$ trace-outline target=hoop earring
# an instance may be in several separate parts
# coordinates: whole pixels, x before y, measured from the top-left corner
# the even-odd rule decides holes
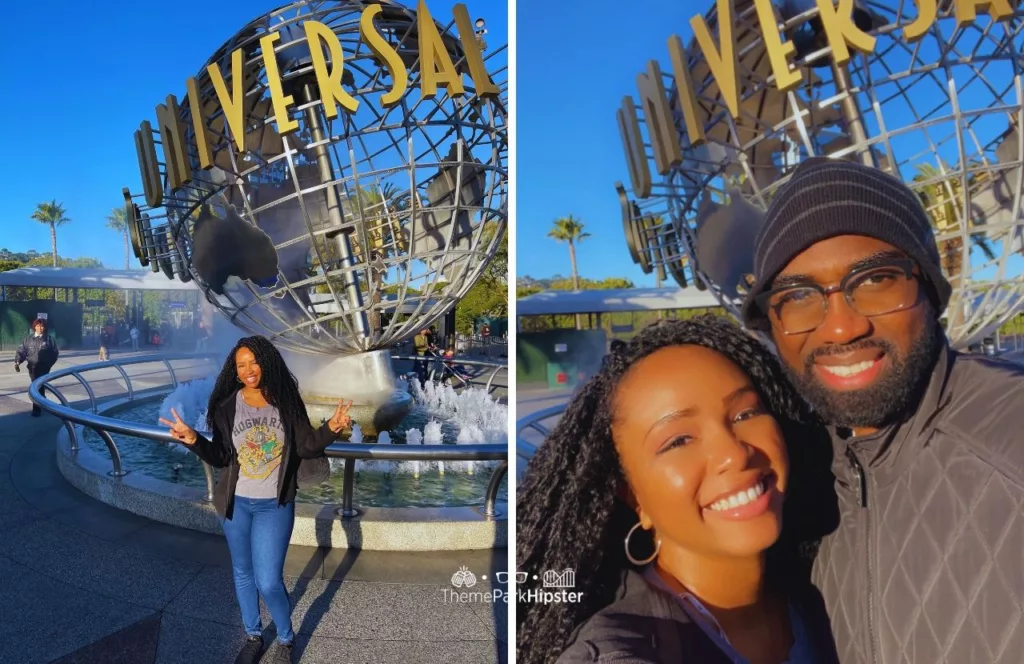
[[[630,530],[625,539],[624,543],[626,556],[631,563],[637,566],[643,566],[653,561],[658,555],[660,551],[661,542],[660,538],[656,543],[656,547],[654,552],[648,559],[640,560],[634,558],[630,551],[630,538],[637,528],[643,527],[639,520]]]

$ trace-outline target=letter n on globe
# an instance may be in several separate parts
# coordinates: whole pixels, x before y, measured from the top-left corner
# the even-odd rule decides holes
[[[637,76],[637,85],[641,104],[644,111],[651,144],[653,148],[657,170],[662,175],[666,175],[672,166],[677,165],[682,161],[681,149],[663,82],[662,73],[657,62],[652,59],[648,65],[648,72]]]

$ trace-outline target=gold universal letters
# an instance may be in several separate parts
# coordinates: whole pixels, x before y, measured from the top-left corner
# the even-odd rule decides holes
[[[902,32],[902,36],[908,43],[912,43],[922,38],[935,21],[937,14],[937,0],[917,0],[918,15],[916,19],[905,27]]]
[[[702,52],[723,99],[734,119],[739,116],[740,88],[738,77],[738,58],[734,34],[735,0],[716,0],[719,43],[715,44],[707,24],[702,15],[694,16],[690,21],[698,48]],[[665,174],[677,160],[680,147],[676,139],[670,147],[665,137],[675,132],[674,121],[665,122],[666,97],[657,64],[651,63],[647,73],[638,76],[638,85],[658,173]],[[851,59],[849,47],[866,54],[872,53],[876,44],[876,37],[857,28],[852,18],[855,0],[816,0],[819,16],[836,65],[844,65]],[[753,0],[762,32],[762,41],[769,57],[776,88],[785,93],[803,82],[802,73],[791,66],[790,59],[795,53],[794,44],[784,41],[770,0]],[[677,89],[678,99],[690,145],[695,148],[705,141],[704,112],[698,105],[696,90],[680,38],[674,34],[667,42]],[[626,97],[616,114],[634,193],[641,198],[649,197],[652,184],[636,110],[632,97]],[[979,11],[988,13],[994,22],[1014,15],[1010,0],[954,0],[957,25],[962,26],[975,21]],[[917,41],[927,33],[937,19],[937,0],[916,0],[918,16],[903,28],[902,35],[907,42]]]
[[[832,48],[833,59],[837,65],[843,65],[851,59],[848,45],[865,54],[872,52],[876,42],[876,38],[858,29],[852,19],[853,4],[854,0],[839,0],[838,5],[834,7],[831,0],[816,0],[819,11],[819,15],[829,43]]]
[[[486,71],[480,47],[471,24],[466,6],[460,3],[454,6],[453,13],[458,30],[459,38],[462,43],[471,78],[476,88],[477,97],[492,98],[499,94],[499,90]]]
[[[454,65],[424,1],[420,0],[417,7],[417,22],[420,62],[420,85],[423,98],[432,98],[436,96],[438,84],[445,84],[449,98],[466,93],[461,78]]]
[[[720,46],[716,48],[708,27],[702,16],[696,15],[691,20],[691,27],[699,45],[705,56],[714,79],[717,83],[722,97],[733,118],[739,118],[739,89],[737,56],[733,31],[734,13],[734,0],[717,0],[717,23]]]
[[[283,136],[293,133],[299,129],[298,122],[291,118],[289,114],[289,107],[294,104],[294,97],[284,94],[281,77],[276,57],[274,45],[281,39],[280,32],[274,32],[260,38],[260,46],[267,77],[278,133]]]
[[[785,92],[797,87],[801,82],[803,78],[800,70],[790,69],[789,57],[795,53],[795,47],[792,42],[783,42],[773,8],[770,0],[754,0],[760,25],[762,29],[762,37],[775,77],[775,85],[780,91]]]
[[[681,163],[682,155],[671,111],[669,107],[660,67],[656,61],[651,60],[648,65],[648,73],[637,75],[637,84],[641,104],[645,114],[649,137],[654,153],[657,170],[662,175],[668,174],[671,167]]]
[[[680,38],[674,35],[668,39],[668,46],[677,88],[678,101],[683,113],[688,138],[691,146],[695,147],[704,143],[706,137],[701,117],[698,113],[698,109],[695,87],[686,60],[686,56]]]
[[[363,12],[360,19],[360,32],[361,38],[367,45],[381,63],[386,65],[392,79],[392,87],[390,91],[382,96],[380,102],[383,107],[388,108],[398,103],[407,90],[408,84],[408,75],[405,66],[398,53],[374,27],[373,19],[384,10],[381,5],[369,5]]]
[[[244,68],[243,53],[241,49],[237,49],[231,53],[231,73],[232,91],[229,92],[218,63],[213,62],[207,68],[217,96],[224,114],[225,123],[229,129],[236,146],[239,152],[245,152],[244,97]]]
[[[465,95],[462,73],[468,73],[478,97],[497,97],[501,92],[487,71],[482,53],[465,4],[455,4],[453,14],[464,56],[462,72],[457,68],[424,0],[419,0],[417,11],[418,50],[420,57],[419,85],[423,97],[435,97],[439,86],[445,86],[448,96]],[[338,104],[351,113],[357,112],[360,102],[342,86],[345,58],[340,40],[330,26],[314,21],[304,21],[303,26],[325,114],[330,120],[338,117]],[[224,117],[225,131],[241,153],[246,151],[246,116],[255,101],[246,97],[247,78],[250,74],[242,48],[230,53],[230,86],[218,62],[211,63],[206,69]],[[188,138],[176,97],[170,94],[164,104],[157,106],[157,116],[169,189],[178,189],[192,180]],[[382,66],[387,67],[392,80],[392,88],[381,97],[382,107],[392,107],[400,101],[409,88],[409,72],[399,52],[374,26],[374,19],[383,11],[380,4],[369,4],[360,15],[360,36]],[[282,39],[280,32],[272,32],[259,39],[278,134],[287,135],[299,129],[299,123],[289,114],[296,100],[285,92],[274,46]],[[215,136],[207,126],[216,107],[203,106],[200,91],[205,80],[192,77],[185,82],[199,165],[205,170],[214,167]],[[159,207],[163,199],[163,187],[152,128],[148,120],[133,134],[148,206]],[[631,108],[632,123],[636,126],[638,154],[644,155],[635,110]],[[659,146],[673,154],[680,148],[666,144]],[[663,83],[657,82],[664,99]]]
[[[213,157],[209,134],[206,123],[206,116],[201,101],[196,80],[193,76],[186,80],[187,91],[197,150],[200,161],[201,168],[208,171],[213,165]]]
[[[344,55],[342,47],[335,33],[325,24],[313,21],[305,21],[304,26],[314,67],[315,75],[320,91],[321,98],[327,118],[332,119],[338,116],[337,103],[350,112],[356,112],[360,102],[352,97],[341,85],[344,68]],[[323,51],[325,45],[329,50],[332,67],[329,73]]]
[[[145,197],[148,206],[152,208],[160,206],[162,202],[162,187],[155,148],[155,144],[152,136],[153,130],[149,121],[143,121],[134,134],[138,160],[142,177]]]
[[[975,22],[978,9],[988,13],[991,17],[993,21],[1006,18],[1013,14],[1013,10],[1008,1],[1009,0],[955,0],[956,8],[956,17],[958,26],[963,26]]]
[[[180,111],[176,97],[168,94],[165,104],[160,104],[156,106],[157,121],[167,170],[168,180],[172,189],[176,189],[191,181],[192,173],[189,159],[184,126],[180,120]]]
[[[638,118],[632,97],[628,96],[623,98],[622,106],[617,113],[617,117],[627,161],[632,187],[636,196],[646,198],[650,196],[652,183],[648,162],[644,150],[644,144],[640,131]]]

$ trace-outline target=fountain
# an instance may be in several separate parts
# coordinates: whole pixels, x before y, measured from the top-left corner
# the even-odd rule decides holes
[[[491,458],[507,449],[507,435],[499,435],[493,422],[507,416],[507,407],[490,401],[491,414],[478,412],[485,400],[471,389],[454,398],[444,390],[417,391],[417,382],[397,378],[390,358],[394,348],[449,314],[481,275],[501,244],[507,224],[507,82],[491,75],[505,76],[505,47],[488,48],[462,4],[454,6],[452,20],[434,21],[424,3],[414,8],[389,0],[328,0],[318,3],[294,2],[253,20],[218,49],[157,111],[157,122],[143,121],[135,135],[143,191],[122,190],[132,249],[141,266],[194,285],[204,295],[204,321],[214,344],[232,343],[240,334],[265,336],[279,348],[297,379],[312,423],[320,424],[342,399],[355,401],[346,449],[357,443],[396,450],[407,444],[459,446],[461,438],[499,443],[495,450],[467,450],[467,456]],[[365,452],[336,449],[330,481],[298,493],[293,544],[419,549],[504,546],[504,526],[494,505],[504,465],[490,486],[482,473],[457,472],[459,461],[437,464],[349,459]],[[35,392],[33,398],[66,421],[58,443],[58,467],[73,486],[109,504],[170,524],[219,533],[220,527],[210,501],[212,479],[195,457],[152,442],[169,438],[155,421],[173,406],[186,421],[203,431],[212,376],[177,385],[171,394],[134,393],[126,373],[127,396],[90,413],[54,404]],[[333,77],[344,65],[340,110]],[[432,61],[420,69],[421,54],[430,52]],[[415,512],[419,507],[444,508],[444,512]]]
[[[412,381],[410,398],[413,404],[407,416],[391,431],[367,432],[362,422],[354,421],[350,431],[342,435],[342,441],[358,444],[395,445],[468,445],[501,443],[507,440],[507,406],[497,402],[483,390],[470,387],[456,392],[451,386],[429,383],[421,389],[417,381]],[[416,479],[448,476],[448,481],[460,481],[459,477],[472,477],[481,471],[493,469],[496,462],[470,461],[432,462],[361,459],[356,462],[355,470],[359,482],[382,483],[385,478],[407,476]],[[161,417],[168,418],[172,407],[185,420],[201,431],[206,429],[206,406],[215,381],[213,376],[181,383],[161,401],[159,412]],[[199,467],[193,467],[184,475],[175,472],[171,481],[199,480]],[[133,459],[133,465],[143,472],[153,472],[149,458]],[[332,459],[332,474],[340,478],[344,469],[344,460]],[[188,454],[188,448],[176,442],[165,443],[170,449]],[[122,443],[124,454],[134,456],[133,443]],[[318,497],[309,495],[308,499],[319,502]],[[140,440],[139,445],[146,446],[151,444]],[[93,444],[100,446],[98,438]]]
[[[155,130],[146,121],[136,135],[144,193],[135,197],[125,188],[125,209],[134,251],[141,264],[172,278],[195,283],[211,306],[244,333],[264,335],[278,346],[299,383],[312,421],[328,418],[341,398],[355,402],[350,412],[366,434],[392,430],[413,408],[412,396],[391,367],[391,349],[442,318],[477,279],[500,245],[507,218],[505,92],[479,64],[489,62],[485,45],[456,6],[458,34],[432,19],[422,2],[417,9],[387,0],[335,0],[321,3],[295,2],[253,21],[224,44],[190,81],[189,94],[163,111]],[[345,54],[345,85],[354,99],[337,122],[335,101],[320,99],[322,46],[343,45],[364,40],[360,25],[378,25],[379,45]],[[238,123],[217,110],[227,106],[207,73],[212,66],[231,75],[237,54],[246,65],[246,103]],[[464,63],[459,91],[437,96],[420,92],[419,52],[428,47],[438,61],[430,69]],[[395,75],[380,76],[380,48],[411,68],[408,89],[391,90]],[[310,47],[305,27],[312,21],[322,26],[324,42]],[[415,102],[382,104],[381,94],[416,96]],[[276,47],[268,48],[269,34],[278,35]],[[294,102],[286,119],[281,109]],[[244,126],[245,136],[231,135]]]

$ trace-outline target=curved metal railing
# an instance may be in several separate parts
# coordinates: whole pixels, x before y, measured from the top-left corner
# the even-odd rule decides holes
[[[126,475],[119,451],[111,433],[116,433],[165,442],[176,442],[166,428],[125,421],[99,414],[96,394],[81,374],[101,369],[115,368],[125,383],[128,402],[168,393],[165,387],[150,388],[142,391],[136,390],[131,377],[123,368],[130,365],[160,363],[164,365],[175,389],[180,382],[171,361],[198,360],[211,360],[215,366],[220,366],[220,356],[212,353],[173,353],[160,355],[136,357],[121,361],[111,360],[86,364],[55,371],[34,380],[29,387],[30,399],[42,409],[61,419],[68,432],[71,450],[79,450],[79,440],[74,424],[93,430],[104,442],[111,456],[113,469],[109,474],[118,478]],[[497,444],[463,445],[385,445],[334,442],[325,449],[326,457],[345,459],[342,507],[336,511],[345,519],[359,514],[353,503],[355,463],[358,459],[420,461],[499,461],[493,472],[485,497],[483,515],[489,518],[499,516],[496,505],[498,491],[508,469],[508,446]],[[85,390],[89,398],[90,411],[73,408],[64,394],[53,382],[64,377],[74,377]],[[214,482],[213,469],[203,461],[207,487],[206,500],[212,502]],[[43,388],[57,396],[59,404],[43,396]]]
[[[516,453],[518,458],[529,461],[536,452],[537,446],[524,438],[524,434],[530,431],[540,433],[545,439],[551,432],[551,428],[546,421],[560,416],[567,408],[568,402],[536,411],[518,420],[516,424]]]
[[[480,381],[480,376],[465,378],[460,375],[446,363],[489,368],[493,369],[489,372],[485,371],[481,373],[488,375],[484,388],[487,393],[491,393],[495,379],[503,369],[506,373],[506,389],[508,364],[478,360],[469,360],[458,357],[448,358],[436,355],[432,355],[421,358],[415,355],[391,355],[392,359],[414,361],[414,362],[425,361],[429,364],[428,379],[434,381],[435,377],[446,378],[453,378],[459,381],[462,386],[469,386]]]

